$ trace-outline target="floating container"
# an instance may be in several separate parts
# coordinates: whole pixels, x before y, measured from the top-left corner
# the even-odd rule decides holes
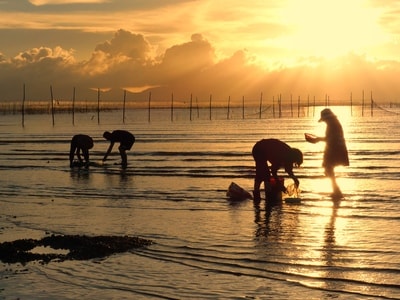
[[[242,200],[251,199],[253,198],[251,194],[247,191],[234,182],[231,182],[231,183],[226,194],[231,200],[235,200],[238,201]]]

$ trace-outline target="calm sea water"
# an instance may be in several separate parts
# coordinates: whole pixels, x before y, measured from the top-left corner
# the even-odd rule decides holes
[[[134,235],[153,240],[154,244],[146,248],[95,260],[18,264],[0,264],[0,299],[205,299],[400,299],[400,131],[400,118],[398,114],[381,111],[372,116],[351,115],[348,107],[332,107],[343,124],[350,157],[350,167],[337,168],[338,183],[346,197],[336,206],[329,197],[332,188],[321,167],[324,144],[310,144],[304,141],[304,132],[324,135],[325,123],[317,123],[319,110],[312,116],[259,119],[257,115],[227,120],[224,111],[208,120],[208,111],[202,111],[190,121],[188,111],[177,112],[172,123],[168,110],[153,111],[150,123],[146,111],[128,111],[126,124],[122,124],[121,111],[102,113],[100,125],[95,114],[76,114],[74,127],[70,115],[56,115],[54,127],[50,115],[28,115],[23,129],[19,115],[1,116],[0,123],[0,242],[24,238],[41,238],[49,234]],[[252,200],[234,202],[227,200],[226,191],[232,180],[250,192],[253,184],[254,166],[250,151],[257,140],[270,137],[278,138],[304,151],[304,165],[294,171],[300,180],[302,203],[269,206],[263,200],[260,207],[254,207]],[[103,130],[128,129],[138,138],[128,156],[129,166],[125,171],[113,163],[120,160],[116,149],[105,166],[70,170],[68,160],[69,143],[73,134],[82,133],[91,135],[96,142],[91,154],[91,161],[100,161],[108,145],[102,138]]]

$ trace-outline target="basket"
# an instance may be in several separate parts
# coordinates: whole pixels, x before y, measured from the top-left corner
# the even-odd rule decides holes
[[[305,136],[305,140],[308,142],[313,143],[317,143],[318,141],[318,137],[314,135],[309,133],[305,133],[304,136]]]

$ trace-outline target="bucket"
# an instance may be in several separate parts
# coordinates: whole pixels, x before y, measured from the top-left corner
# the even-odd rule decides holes
[[[234,182],[231,182],[231,183],[226,194],[231,200],[241,200],[252,199],[252,197],[250,193],[244,189]]]
[[[272,176],[269,180],[270,188],[271,186],[270,192],[266,193],[266,197],[271,200],[274,201],[281,201],[282,199],[282,190],[284,187],[284,178],[279,176],[278,181],[273,177]]]

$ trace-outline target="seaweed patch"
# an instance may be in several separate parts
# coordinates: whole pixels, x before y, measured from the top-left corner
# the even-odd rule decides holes
[[[40,261],[46,263],[55,260],[59,261],[70,260],[85,260],[105,257],[117,253],[127,252],[133,249],[147,246],[153,243],[151,240],[143,239],[138,237],[126,236],[96,236],[74,235],[52,235],[39,240],[31,239],[22,239],[9,242],[0,243],[0,260],[5,263],[26,263],[32,261]],[[55,251],[32,251],[43,247],[45,247]]]

